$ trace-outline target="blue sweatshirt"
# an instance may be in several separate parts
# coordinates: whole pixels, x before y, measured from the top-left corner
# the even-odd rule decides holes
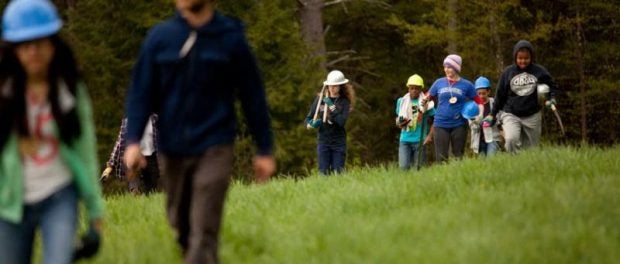
[[[557,91],[556,85],[551,76],[545,68],[540,65],[534,63],[530,63],[525,69],[521,69],[514,63],[504,70],[500,78],[495,99],[495,104],[491,114],[495,117],[500,110],[513,114],[519,117],[527,117],[540,111],[542,107],[538,102],[537,85],[542,83],[548,85],[550,89],[549,97],[554,97]],[[517,53],[522,48],[529,49],[532,62],[534,61],[534,50],[532,44],[526,40],[521,40],[513,47],[513,54],[515,62]]]
[[[474,86],[470,81],[461,77],[457,82],[450,84],[447,78],[443,77],[436,80],[431,87],[429,92],[431,96],[436,97],[438,102],[436,109],[434,123],[434,127],[445,128],[454,128],[466,125],[468,120],[461,116],[462,109],[466,101],[473,100],[477,95]],[[457,101],[453,104],[449,102],[451,97],[456,97]]]
[[[152,112],[159,114],[158,127],[159,134],[158,149],[168,155],[202,155],[210,146],[233,143],[236,135],[235,98],[239,99],[250,130],[256,142],[258,154],[265,155],[272,153],[273,141],[264,87],[253,55],[244,35],[244,29],[240,22],[215,12],[213,19],[207,24],[197,29],[192,29],[179,14],[151,29],[146,38],[135,66],[127,98],[126,115],[128,119],[126,140],[128,144],[139,143],[147,121]],[[196,42],[184,57],[180,51],[193,30],[197,35]]]

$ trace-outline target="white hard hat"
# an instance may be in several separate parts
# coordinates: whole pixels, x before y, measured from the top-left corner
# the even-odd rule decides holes
[[[546,84],[538,84],[537,87],[537,92],[539,101],[541,101],[541,102],[545,100],[547,95],[550,91],[550,87]]]
[[[344,74],[340,71],[336,70],[332,71],[327,75],[327,78],[325,82],[324,80],[324,85],[339,85],[344,84],[349,82],[349,80],[345,78]]]

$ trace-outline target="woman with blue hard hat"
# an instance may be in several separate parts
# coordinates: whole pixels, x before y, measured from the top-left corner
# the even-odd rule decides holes
[[[43,259],[45,263],[71,263],[76,256],[95,254],[98,248],[102,224],[103,203],[98,179],[95,134],[92,119],[92,109],[85,86],[80,78],[72,50],[58,35],[62,23],[53,4],[48,0],[13,0],[6,6],[2,19],[2,40],[8,44],[4,49],[0,70],[0,119],[3,123],[0,129],[0,257],[3,263],[30,263],[35,233],[40,228],[43,246]],[[74,252],[75,239],[78,219],[78,204],[80,200],[84,202],[90,221],[88,235],[84,237],[82,250]]]
[[[470,119],[469,123],[470,125],[470,137],[471,148],[474,153],[486,156],[493,156],[499,149],[499,143],[501,139],[500,134],[499,123],[492,124],[486,121],[481,122],[475,119]],[[483,103],[483,112],[475,115],[477,116],[486,116],[490,114],[493,109],[494,98],[490,97],[491,85],[490,80],[483,76],[477,78],[474,85],[478,96],[480,97]]]

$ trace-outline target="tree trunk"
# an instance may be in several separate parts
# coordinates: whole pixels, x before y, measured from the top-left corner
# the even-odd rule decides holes
[[[325,59],[326,49],[324,37],[324,31],[322,17],[322,12],[324,5],[324,0],[298,0],[299,13],[302,35],[306,44],[314,50],[314,55],[321,58],[322,62],[321,64],[324,65]]]
[[[457,48],[455,35],[457,32],[457,7],[458,3],[457,0],[448,0],[447,6],[448,22],[448,33],[449,31],[448,40],[449,42],[447,47],[447,51],[452,54],[457,53]]]
[[[581,23],[581,19],[579,10],[577,10],[577,14],[576,21],[577,26],[576,35],[577,47],[576,51],[577,55],[577,65],[579,77],[579,81],[580,105],[580,114],[581,136],[581,140],[582,144],[586,144],[588,140],[587,117],[587,100],[588,96],[586,96],[586,79],[584,67],[584,51],[585,39],[583,29]]]
[[[491,38],[491,45],[493,52],[493,56],[495,60],[496,67],[496,71],[498,75],[503,71],[504,67],[504,63],[502,55],[501,38],[499,34],[498,29],[496,14],[498,13],[497,7],[498,5],[492,1],[491,6],[491,11],[489,14],[489,18]]]

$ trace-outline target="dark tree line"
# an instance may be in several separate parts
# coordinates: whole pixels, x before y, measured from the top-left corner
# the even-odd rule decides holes
[[[220,0],[219,5],[222,12],[239,18],[246,24],[249,39],[256,53],[267,88],[277,146],[276,156],[281,174],[301,177],[315,167],[315,132],[304,129],[303,120],[313,96],[317,93],[328,70],[340,69],[355,83],[359,101],[348,122],[349,140],[348,165],[376,164],[395,161],[397,153],[397,130],[393,125],[395,99],[406,92],[404,84],[408,76],[418,72],[429,87],[442,73],[441,62],[448,53],[455,52],[463,56],[463,76],[472,80],[483,74],[495,83],[502,69],[512,63],[512,46],[520,39],[528,39],[536,46],[536,61],[545,66],[555,78],[562,92],[558,99],[567,135],[561,139],[558,126],[550,113],[544,113],[543,140],[556,143],[610,145],[620,142],[620,71],[617,66],[620,59],[620,10],[614,1],[593,0],[557,1],[527,0],[416,1],[394,0],[244,0],[228,1]],[[131,70],[142,40],[150,27],[174,13],[173,0],[56,0],[67,26],[62,34],[74,45],[94,102],[101,164],[112,148],[122,115],[122,108]],[[238,178],[247,178],[253,143],[241,126],[237,149]]]

